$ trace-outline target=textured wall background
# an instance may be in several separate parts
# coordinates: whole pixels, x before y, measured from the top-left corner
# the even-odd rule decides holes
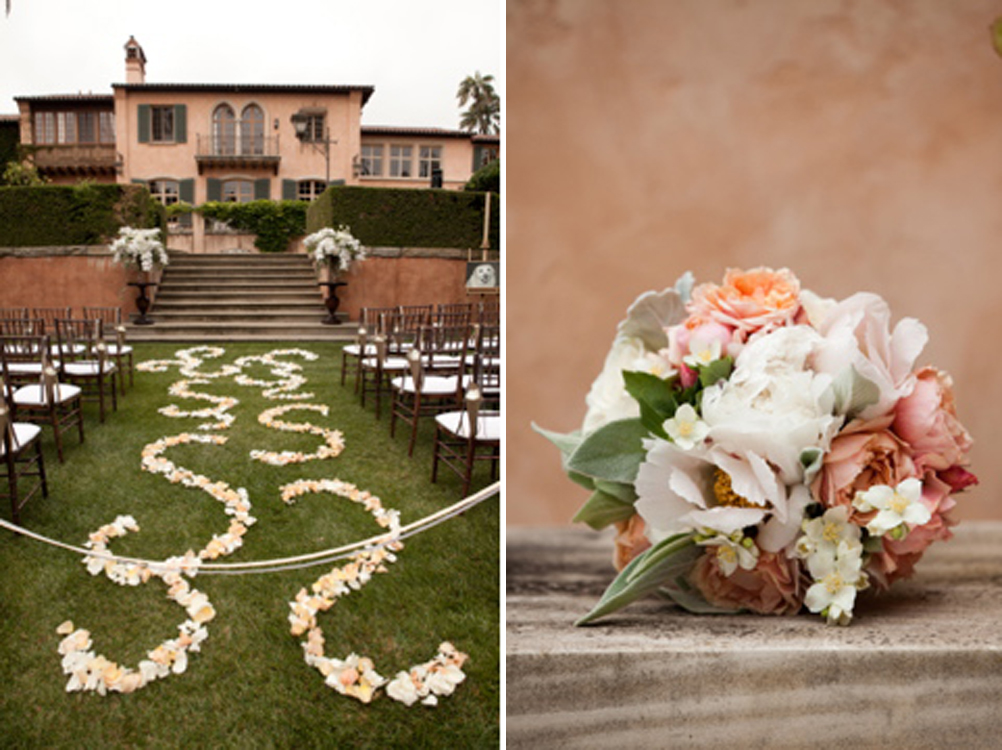
[[[860,290],[876,291],[888,301],[896,318],[916,316],[928,326],[932,341],[918,362],[946,369],[955,377],[959,414],[978,442],[971,456],[982,485],[960,497],[957,518],[1002,518],[999,496],[1002,402],[1002,301],[997,280],[1002,274],[1002,62],[991,46],[989,26],[1002,12],[1002,4],[985,0],[838,1],[834,0],[507,0],[506,191],[507,231],[507,516],[509,524],[565,524],[588,494],[564,478],[556,450],[529,429],[530,420],[562,432],[579,427],[589,385],[600,370],[618,322],[639,292],[667,287],[688,268],[702,281],[719,281],[727,267],[789,266],[809,290],[839,298]]]

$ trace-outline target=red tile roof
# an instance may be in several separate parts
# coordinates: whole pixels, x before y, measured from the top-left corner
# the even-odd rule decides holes
[[[374,86],[348,85],[280,84],[201,83],[200,83],[114,83],[111,88],[137,92],[182,91],[195,92],[256,93],[310,93],[345,94],[357,91],[363,94],[362,104],[364,105],[374,92]]]

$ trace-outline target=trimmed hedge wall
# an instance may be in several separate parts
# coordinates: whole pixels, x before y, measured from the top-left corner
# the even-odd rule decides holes
[[[110,242],[121,226],[166,228],[166,221],[163,206],[152,199],[145,187],[134,185],[102,184],[84,184],[76,186],[0,187],[0,247],[25,246],[95,245]]]
[[[482,242],[485,193],[423,189],[398,189],[334,186],[329,188],[309,206],[307,217],[307,232],[311,233],[328,226],[347,225],[354,236],[367,246],[382,247],[479,248]],[[499,198],[495,193],[491,199],[490,246],[495,251],[500,250],[500,211]]]

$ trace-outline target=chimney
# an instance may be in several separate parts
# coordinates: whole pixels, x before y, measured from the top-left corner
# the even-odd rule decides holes
[[[131,36],[125,46],[126,54],[126,84],[140,84],[145,83],[145,65],[146,59],[143,50],[134,37]]]

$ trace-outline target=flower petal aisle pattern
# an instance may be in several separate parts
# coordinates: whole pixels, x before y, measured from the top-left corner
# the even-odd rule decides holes
[[[908,575],[931,542],[949,539],[954,495],[978,481],[967,468],[972,440],[957,417],[950,376],[932,367],[915,368],[929,335],[921,323],[909,317],[892,326],[889,306],[875,294],[859,293],[838,302],[804,290],[790,270],[728,270],[722,284],[695,284],[688,273],[670,290],[646,293],[634,302],[586,399],[588,410],[581,430],[564,435],[537,430],[560,448],[569,476],[594,492],[575,518],[597,529],[616,526],[614,565],[620,572],[598,603],[578,624],[588,623],[648,594],[661,593],[690,611],[794,614],[805,608],[836,625],[851,622],[859,592],[871,587],[881,592]]]
[[[209,634],[205,624],[217,615],[207,596],[189,585],[204,560],[215,560],[240,548],[248,528],[255,523],[247,490],[179,466],[163,455],[172,448],[185,445],[223,446],[228,440],[224,435],[184,432],[149,443],[142,450],[141,469],[164,477],[170,483],[201,490],[223,504],[231,520],[226,532],[214,535],[202,550],[150,564],[110,560],[102,556],[87,556],[82,561],[92,575],[103,574],[121,586],[137,586],[157,577],[166,584],[168,597],[185,608],[188,618],[178,626],[179,637],[162,641],[134,668],[122,666],[95,652],[90,632],[66,621],[56,631],[64,637],[59,646],[64,674],[71,676],[65,690],[130,693],[168,675],[184,673],[188,666],[188,652],[197,652]],[[305,493],[329,493],[362,505],[387,532],[340,567],[336,567],[312,584],[312,595],[303,588],[290,604],[292,635],[308,634],[303,646],[307,664],[321,672],[328,686],[368,704],[384,685],[388,696],[409,706],[419,701],[433,707],[441,696],[450,695],[465,676],[461,668],[467,657],[446,641],[432,660],[397,673],[392,681],[379,676],[371,659],[352,654],[343,660],[325,657],[323,633],[315,618],[332,607],[335,601],[371,581],[373,574],[385,572],[403,546],[399,511],[384,508],[379,498],[340,479],[301,480],[279,487],[282,500],[289,505]],[[275,350],[264,355],[243,357],[212,372],[198,371],[205,361],[225,355],[223,348],[202,346],[177,351],[177,359],[148,361],[136,366],[140,371],[163,372],[175,366],[185,378],[169,387],[172,396],[208,401],[214,406],[188,411],[173,404],[158,411],[168,417],[210,419],[196,428],[208,432],[232,428],[236,418],[228,411],[240,403],[236,398],[197,392],[191,387],[231,376],[238,385],[262,388],[263,397],[278,400],[303,400],[314,396],[297,390],[306,383],[301,365],[278,358],[293,356],[316,361],[317,355],[301,349]],[[261,424],[282,431],[316,434],[325,440],[314,454],[252,450],[251,458],[276,466],[337,457],[345,447],[341,432],[306,423],[287,422],[276,418],[292,411],[311,411],[328,416],[327,405],[296,403],[264,410],[257,419]],[[121,516],[91,534],[85,546],[103,556],[111,540],[140,530],[133,516]],[[276,380],[264,380],[244,374],[244,369],[253,365],[266,365]]]

